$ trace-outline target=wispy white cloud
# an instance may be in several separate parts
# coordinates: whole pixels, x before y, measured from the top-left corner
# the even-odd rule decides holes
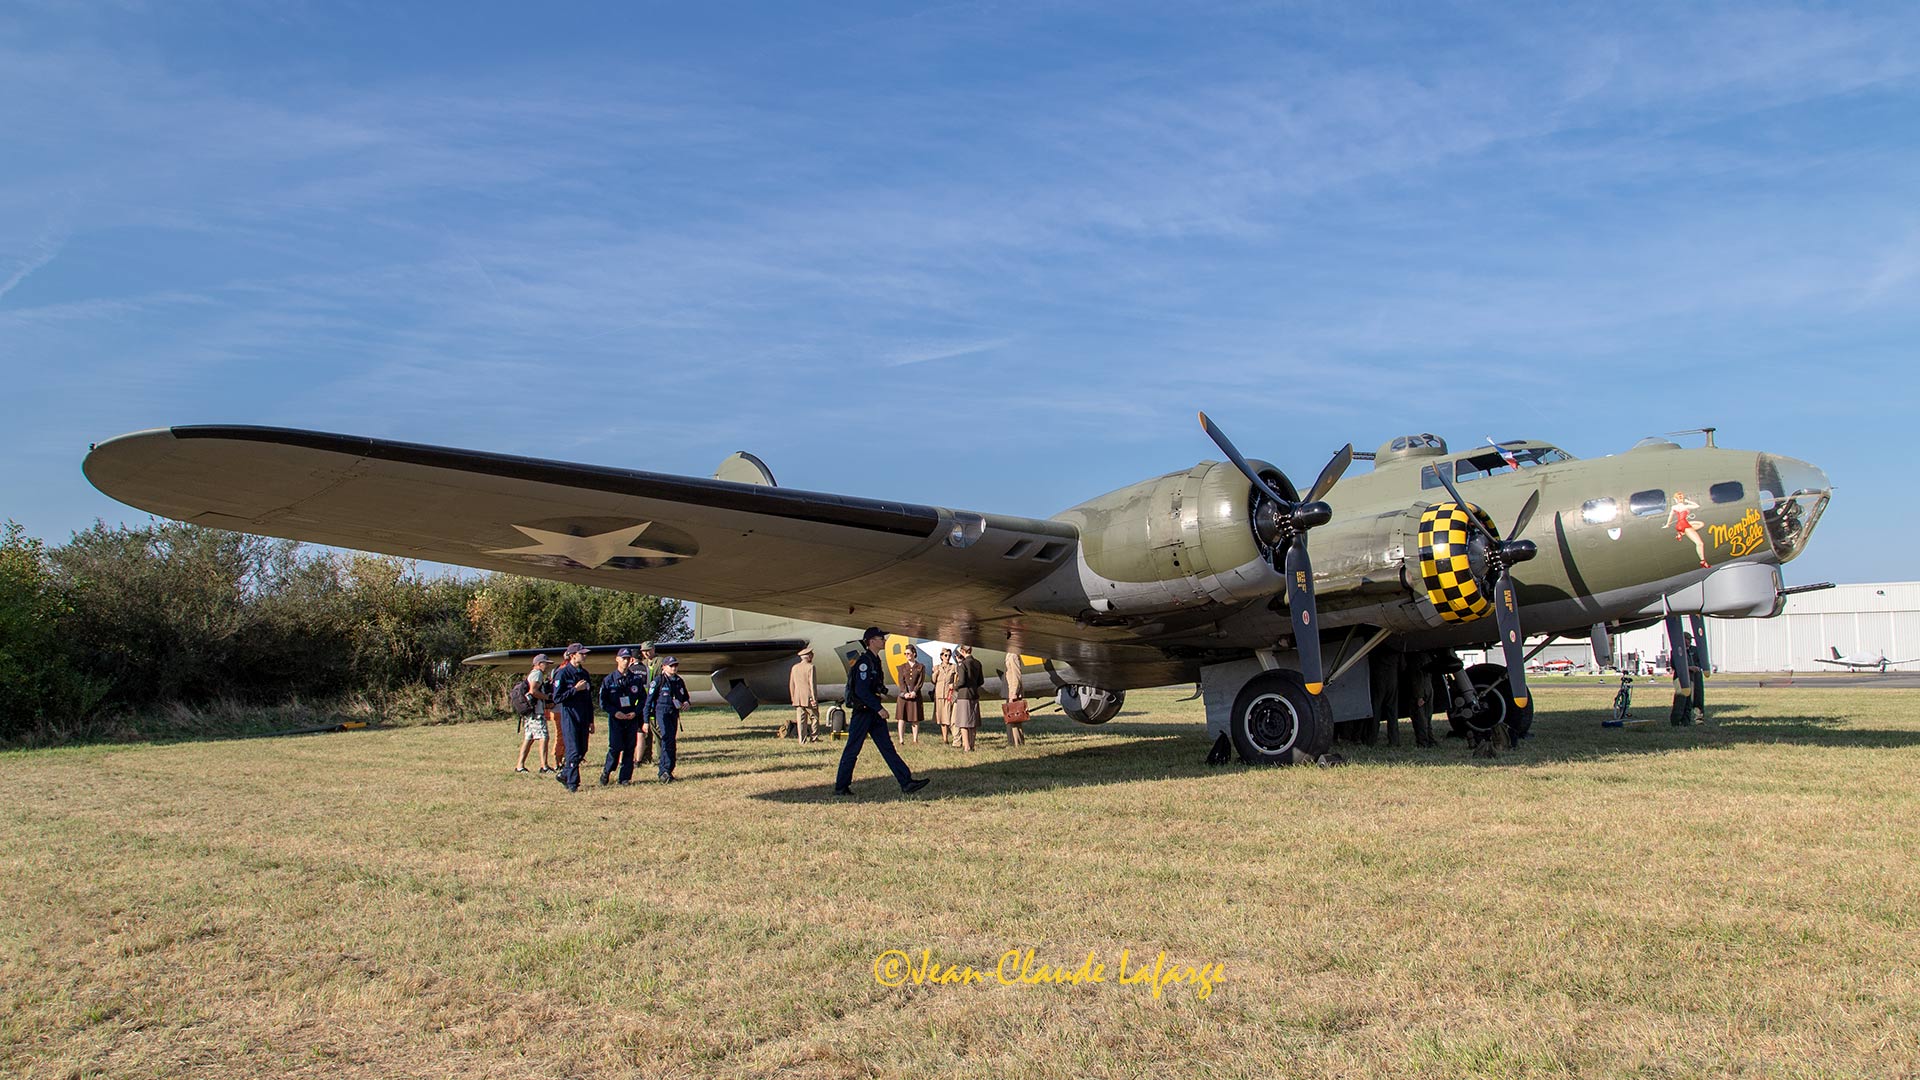
[[[49,218],[39,234],[32,242],[5,279],[0,281],[0,300],[2,300],[32,274],[53,262],[59,255],[66,242],[70,231],[64,223],[54,218]]]
[[[914,346],[888,356],[884,361],[887,366],[898,367],[971,356],[999,349],[1011,343],[1011,338],[1002,337],[992,339],[962,342],[954,342]]]

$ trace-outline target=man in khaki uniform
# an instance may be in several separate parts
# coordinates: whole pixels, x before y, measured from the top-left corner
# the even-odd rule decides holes
[[[798,652],[799,660],[790,670],[789,695],[795,710],[795,717],[791,722],[797,741],[805,743],[819,740],[818,729],[819,715],[815,679],[814,652],[810,646]],[[783,739],[787,736],[788,724],[784,721],[778,736]]]
[[[662,664],[657,655],[654,641],[647,641],[642,644],[637,666],[644,665],[646,675],[642,695],[644,700],[660,677]],[[638,739],[640,752],[636,763],[642,765],[654,762],[655,740],[652,716],[642,714]]]
[[[1025,696],[1022,690],[1022,672],[1017,653],[1009,650],[1003,672],[1005,690],[1004,699],[1007,703],[1024,700]],[[1025,739],[1022,723],[1007,722],[1006,726],[1009,747],[1016,747],[1024,745]]]

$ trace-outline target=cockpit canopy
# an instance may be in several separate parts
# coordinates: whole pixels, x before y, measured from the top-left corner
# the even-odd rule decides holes
[[[1422,489],[1443,487],[1436,470],[1449,470],[1447,475],[1456,483],[1465,483],[1488,476],[1497,475],[1575,460],[1573,456],[1553,445],[1532,440],[1509,440],[1496,445],[1489,445],[1459,456],[1452,461],[1439,462],[1422,469]]]
[[[1447,448],[1445,440],[1429,433],[1396,437],[1380,446],[1373,456],[1377,467],[1399,459],[1432,457],[1446,454]]]

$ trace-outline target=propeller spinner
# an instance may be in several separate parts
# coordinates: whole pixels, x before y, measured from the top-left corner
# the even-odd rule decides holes
[[[1272,567],[1286,579],[1286,596],[1303,677],[1309,694],[1321,694],[1324,684],[1311,566],[1305,538],[1308,531],[1331,520],[1332,510],[1322,499],[1353,461],[1352,445],[1346,445],[1331,458],[1305,497],[1294,501],[1279,494],[1256,470],[1203,411],[1198,415],[1204,431],[1265,499],[1255,514],[1255,530]]]
[[[1531,701],[1524,675],[1525,658],[1524,635],[1518,613],[1517,591],[1510,574],[1512,565],[1532,559],[1537,555],[1537,547],[1532,541],[1513,539],[1503,541],[1473,512],[1465,515],[1472,529],[1480,533],[1485,543],[1488,582],[1505,659],[1508,680],[1516,707],[1524,709]],[[1538,505],[1539,494],[1537,489],[1529,495],[1507,536],[1516,538],[1530,521]],[[1462,507],[1471,506],[1459,494],[1446,468],[1436,471],[1451,498]]]

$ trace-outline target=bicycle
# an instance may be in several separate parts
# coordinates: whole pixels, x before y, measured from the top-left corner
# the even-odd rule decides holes
[[[1630,673],[1622,671],[1620,679],[1620,684],[1612,704],[1612,720],[1604,722],[1602,726],[1622,726],[1629,715],[1633,679]]]

